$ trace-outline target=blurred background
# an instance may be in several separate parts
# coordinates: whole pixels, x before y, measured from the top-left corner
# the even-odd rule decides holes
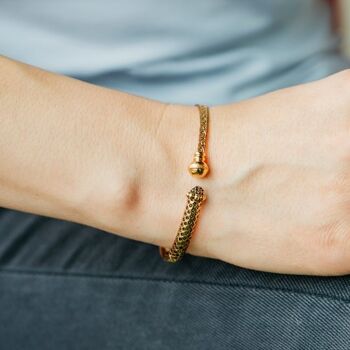
[[[348,0],[340,0],[339,5],[340,21],[341,25],[340,26],[340,30],[343,36],[343,42],[342,40],[343,48],[343,49],[350,58],[350,1]]]

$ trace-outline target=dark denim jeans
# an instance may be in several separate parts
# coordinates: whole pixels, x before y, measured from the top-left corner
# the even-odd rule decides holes
[[[10,350],[41,349],[82,349],[100,350],[107,349],[281,349],[285,350],[292,349],[350,349],[350,277],[326,278],[282,275],[258,272],[232,266],[218,261],[188,256],[179,264],[167,264],[160,259],[157,247],[125,239],[80,225],[4,209],[0,210],[0,349]]]

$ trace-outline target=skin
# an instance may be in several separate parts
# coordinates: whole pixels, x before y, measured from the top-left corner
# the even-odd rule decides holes
[[[81,223],[132,239],[167,247],[171,245],[181,219],[188,190],[195,185],[202,185],[208,195],[187,253],[221,260],[246,268],[283,273],[330,275],[348,274],[350,266],[350,72],[345,71],[315,82],[281,90],[238,103],[212,107],[208,138],[208,163],[211,169],[207,178],[197,180],[186,172],[197,145],[199,120],[197,107],[168,104],[96,86],[41,70],[0,56],[0,206]]]

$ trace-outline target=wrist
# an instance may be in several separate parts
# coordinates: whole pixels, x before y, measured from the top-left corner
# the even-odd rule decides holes
[[[194,185],[201,185],[209,196],[202,208],[196,229],[189,246],[187,252],[194,255],[219,258],[220,238],[220,234],[216,231],[229,222],[231,230],[234,226],[229,218],[236,219],[234,214],[229,211],[228,201],[233,202],[239,197],[235,194],[236,183],[241,171],[239,155],[240,146],[238,136],[240,128],[239,114],[232,113],[236,106],[220,106],[210,108],[210,117],[208,135],[207,157],[210,170],[208,176],[200,179],[192,177],[188,171],[188,167],[191,162],[198,143],[199,121],[199,114],[197,106],[168,105],[162,116],[162,122],[158,125],[157,134],[160,147],[163,151],[164,159],[157,164],[156,181],[154,177],[149,181],[149,190],[144,205],[148,205],[148,211],[153,221],[157,221],[152,243],[167,247],[171,246],[180,223],[186,201],[186,194]],[[236,166],[232,165],[233,161],[236,161]],[[232,136],[236,139],[233,143]],[[228,230],[227,226],[222,228]]]
[[[195,182],[187,172],[187,166],[191,159],[198,135],[198,115],[195,107],[188,107],[177,105],[165,104],[140,98],[140,102],[130,114],[126,114],[121,124],[113,125],[113,119],[99,123],[104,126],[102,130],[97,130],[100,150],[97,157],[90,155],[87,166],[81,168],[77,207],[81,207],[80,222],[129,238],[157,245],[167,245],[172,242],[178,226],[185,203],[185,195]],[[109,123],[108,130],[113,130],[118,137],[105,135],[103,131]]]
[[[197,143],[199,122],[198,117],[198,111],[196,107],[171,104],[161,106],[161,111],[152,122],[156,125],[152,137],[152,146],[148,145],[147,159],[143,164],[142,178],[139,195],[139,202],[137,207],[138,217],[144,228],[148,233],[147,241],[156,245],[168,247],[172,244],[179,225],[186,201],[186,194],[197,182],[188,174],[187,168],[191,160]],[[142,240],[139,236],[137,239]]]
[[[209,197],[203,206],[196,231],[192,238],[188,251],[189,254],[218,258],[215,246],[219,244],[220,236],[217,231],[221,227],[223,216],[232,215],[226,211],[225,203],[230,195],[228,189],[237,175],[231,163],[233,154],[239,155],[237,148],[233,153],[231,140],[240,126],[226,107],[212,107],[208,137],[208,161],[210,172],[207,177],[201,179],[193,178],[187,171],[197,146],[199,125],[199,116],[197,107],[153,102],[148,107],[148,113],[144,113],[144,106],[134,114],[147,118],[140,122],[149,127],[138,127],[139,132],[135,134],[130,123],[126,120],[126,127],[133,138],[123,158],[121,150],[117,151],[110,137],[101,137],[101,142],[107,142],[105,148],[114,150],[114,152],[106,152],[108,161],[98,165],[95,160],[89,176],[84,189],[81,203],[84,208],[83,221],[88,224],[125,237],[165,247],[170,247],[177,232],[186,203],[186,193],[195,185],[203,186]],[[139,146],[135,148],[135,137]],[[230,165],[224,165],[229,159]]]
[[[200,179],[192,177],[188,171],[188,167],[192,160],[194,152],[197,148],[199,125],[199,115],[198,108],[194,106],[169,105],[163,118],[162,127],[158,129],[159,135],[163,137],[163,144],[167,150],[167,166],[160,169],[159,178],[161,183],[165,178],[165,187],[158,184],[158,188],[163,194],[167,193],[159,203],[163,211],[161,217],[166,224],[160,235],[164,237],[163,246],[170,247],[180,223],[186,200],[186,194],[193,186],[198,185],[202,186],[208,195],[208,199],[203,206],[196,229],[187,252],[194,255],[210,257],[215,257],[212,245],[217,238],[216,230],[220,226],[221,214],[225,212],[224,203],[228,184],[232,184],[232,166],[227,163],[231,157],[232,152],[230,148],[230,128],[232,128],[232,122],[235,122],[235,128],[240,129],[227,108],[214,107],[210,108],[210,117],[208,135],[208,162],[210,169],[208,176]]]

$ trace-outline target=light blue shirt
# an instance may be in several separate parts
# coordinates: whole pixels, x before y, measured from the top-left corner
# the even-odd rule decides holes
[[[0,5],[0,52],[4,55],[52,71],[72,76],[94,83],[167,102],[190,104],[198,103],[217,104],[226,103],[243,99],[283,87],[320,78],[348,66],[348,62],[338,53],[338,38],[332,33],[329,8],[324,0],[122,0],[1,0]]]

